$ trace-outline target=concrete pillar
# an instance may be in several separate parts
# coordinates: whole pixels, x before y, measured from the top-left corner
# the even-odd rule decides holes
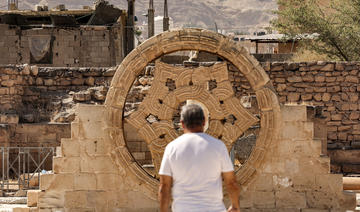
[[[18,0],[9,0],[7,1],[8,3],[8,10],[18,10]]]
[[[155,29],[154,20],[155,12],[154,7],[153,0],[151,0],[149,1],[148,18],[148,38],[149,38],[153,36],[154,36],[154,27]]]
[[[163,26],[163,31],[168,31],[169,29],[169,22],[168,9],[167,0],[164,0],[164,11]]]
[[[126,55],[130,53],[134,48],[134,44],[135,26],[134,22],[135,14],[135,0],[127,0],[128,2],[128,10],[126,28]]]

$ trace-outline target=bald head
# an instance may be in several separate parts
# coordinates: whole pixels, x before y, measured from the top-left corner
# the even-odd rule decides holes
[[[202,109],[199,105],[195,104],[190,104],[182,107],[180,120],[185,128],[190,129],[192,129],[203,128],[205,121],[204,113]]]

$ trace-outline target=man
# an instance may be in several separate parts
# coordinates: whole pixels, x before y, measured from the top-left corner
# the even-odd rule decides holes
[[[181,123],[185,133],[167,145],[164,154],[159,172],[160,176],[159,198],[160,202],[160,212],[168,212],[171,199],[173,197],[172,212],[225,212],[226,210],[223,202],[222,183],[223,178],[231,200],[232,204],[228,210],[230,212],[240,212],[239,205],[239,191],[235,177],[233,165],[229,157],[226,147],[223,142],[210,136],[203,132],[205,123],[204,113],[201,107],[195,104],[191,104],[183,107],[181,113]]]

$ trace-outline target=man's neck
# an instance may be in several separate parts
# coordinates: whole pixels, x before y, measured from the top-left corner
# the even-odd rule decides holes
[[[202,127],[200,128],[194,128],[190,129],[186,128],[184,129],[184,133],[203,133],[203,128]]]

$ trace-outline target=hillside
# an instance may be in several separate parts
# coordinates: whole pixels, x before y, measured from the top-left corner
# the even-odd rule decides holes
[[[217,24],[219,29],[224,29],[228,31],[252,31],[257,30],[263,27],[269,26],[269,22],[274,16],[271,12],[271,10],[277,9],[276,0],[195,0],[168,0],[169,8],[169,15],[173,18],[175,26],[194,26],[211,29],[215,28],[215,21]],[[84,5],[92,5],[93,1],[85,0],[48,0],[49,7],[51,8],[59,4],[65,4],[67,8],[71,8],[73,9],[80,8]],[[147,14],[148,0],[136,0],[136,13],[140,23],[146,20],[143,14]],[[25,0],[19,2],[20,9],[26,9],[33,8],[33,5],[39,3],[39,0]],[[156,16],[163,14],[163,0],[154,0]],[[120,8],[127,9],[127,0],[110,0],[110,3],[115,5]]]

